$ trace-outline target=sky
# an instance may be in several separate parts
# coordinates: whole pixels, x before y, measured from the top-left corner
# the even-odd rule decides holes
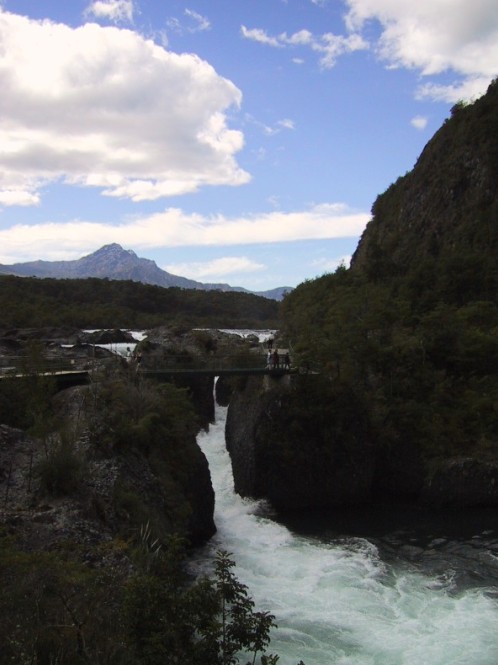
[[[412,169],[425,145],[448,117],[453,104],[478,98],[498,74],[498,0],[139,0],[0,0],[0,264],[37,260],[74,260],[113,242],[155,261],[165,271],[202,282],[222,282],[256,291],[300,284],[349,263],[376,199],[396,179]]]

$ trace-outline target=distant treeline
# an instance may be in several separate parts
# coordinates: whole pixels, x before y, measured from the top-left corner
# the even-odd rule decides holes
[[[188,290],[175,287],[167,288],[130,281],[119,281],[95,278],[81,279],[46,279],[10,276],[0,276],[0,326],[4,328],[50,326],[97,327],[149,328],[164,325],[172,325],[180,328],[196,326],[214,327],[257,328],[278,327],[279,305],[276,301],[251,294],[235,292]]]

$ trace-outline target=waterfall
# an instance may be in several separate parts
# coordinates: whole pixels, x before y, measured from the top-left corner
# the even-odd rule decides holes
[[[405,558],[384,557],[377,544],[366,537],[336,536],[332,537],[300,535],[274,520],[266,503],[243,499],[234,493],[230,459],[225,447],[224,433],[226,408],[217,407],[216,422],[209,431],[199,434],[198,441],[208,460],[216,496],[215,519],[218,532],[209,544],[197,552],[193,564],[197,570],[209,570],[217,549],[224,549],[231,553],[236,563],[235,574],[246,585],[259,610],[267,610],[275,615],[278,627],[272,634],[270,652],[280,654],[279,665],[296,665],[301,658],[308,665],[496,665],[498,661],[498,603],[494,586],[476,582],[460,588],[451,565],[437,574]],[[497,573],[498,567],[497,556],[483,547],[476,559]]]

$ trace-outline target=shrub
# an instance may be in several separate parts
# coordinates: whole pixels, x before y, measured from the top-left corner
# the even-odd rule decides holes
[[[78,490],[85,471],[85,464],[81,455],[76,451],[74,443],[63,437],[49,451],[45,459],[40,462],[36,468],[37,473],[40,479],[41,489],[50,494],[56,496],[70,495]]]

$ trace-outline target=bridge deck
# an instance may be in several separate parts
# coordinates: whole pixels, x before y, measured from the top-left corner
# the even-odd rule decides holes
[[[130,367],[130,373],[137,376],[162,381],[178,377],[186,377],[207,376],[211,377],[226,376],[257,376],[268,375],[276,378],[288,374],[297,373],[297,369],[272,368],[272,369],[259,367],[255,368],[187,368],[137,369]],[[91,369],[66,369],[31,373],[0,373],[0,379],[20,379],[40,376],[53,378],[60,389],[66,387],[88,383],[93,375],[99,376]]]
[[[219,376],[238,376],[263,375],[280,376],[291,373],[295,370],[280,368],[271,369],[257,367],[259,368],[203,368],[181,369],[170,369],[144,370],[140,369],[138,373],[146,377],[156,377],[158,378],[172,376],[210,376],[214,377]]]

